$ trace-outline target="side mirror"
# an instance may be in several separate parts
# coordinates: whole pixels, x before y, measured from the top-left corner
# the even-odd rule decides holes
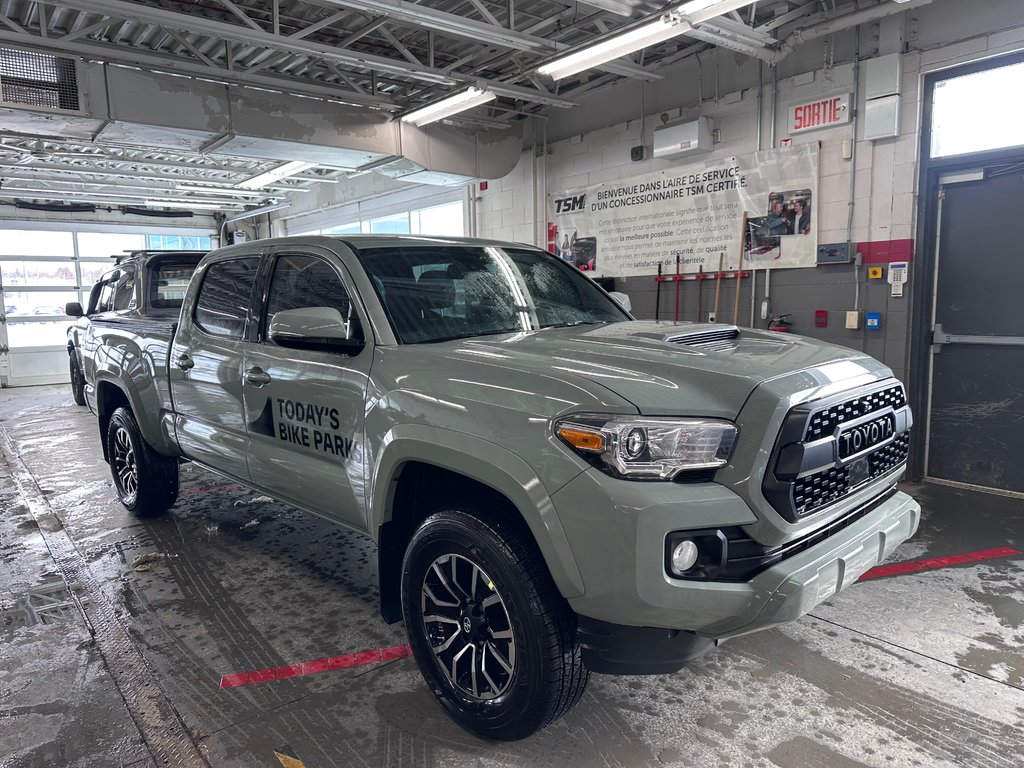
[[[65,304],[64,312],[67,316],[76,318],[84,316],[84,311],[80,302],[69,302]]]
[[[628,312],[632,311],[630,298],[627,294],[620,292],[610,292],[609,295],[624,309]]]
[[[292,348],[331,351],[352,355],[358,354],[365,345],[363,339],[350,333],[350,327],[337,309],[326,307],[311,307],[278,312],[271,317],[269,325],[269,338],[279,345]]]

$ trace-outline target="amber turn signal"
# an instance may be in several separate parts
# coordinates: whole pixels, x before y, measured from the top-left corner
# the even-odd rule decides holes
[[[602,452],[605,447],[604,437],[599,433],[587,431],[577,428],[566,426],[560,426],[557,432],[560,437],[576,449],[593,452]]]

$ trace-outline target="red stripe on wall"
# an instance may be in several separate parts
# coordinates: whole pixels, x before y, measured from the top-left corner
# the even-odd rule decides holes
[[[903,562],[880,566],[870,569],[860,577],[860,581],[889,576],[902,575],[941,568],[1022,554],[1014,548],[1004,547],[954,555]]]
[[[892,240],[867,241],[856,244],[856,249],[862,256],[863,264],[873,264],[909,261],[913,260],[914,243],[913,239]]]

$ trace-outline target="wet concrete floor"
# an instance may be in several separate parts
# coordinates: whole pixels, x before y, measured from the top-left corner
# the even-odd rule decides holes
[[[275,753],[289,750],[309,768],[336,766],[559,766],[802,766],[1022,766],[1024,756],[1024,557],[1013,555],[858,583],[796,624],[733,641],[675,675],[634,678],[594,676],[580,706],[549,730],[517,744],[491,744],[470,736],[449,721],[427,692],[411,658],[222,689],[221,676],[405,644],[403,627],[383,625],[376,611],[375,552],[368,540],[191,466],[182,467],[182,496],[169,514],[149,521],[131,517],[115,499],[92,415],[73,404],[66,386],[0,391],[0,764],[3,768],[187,765],[282,766]],[[920,533],[892,558],[901,562],[999,548],[1024,549],[1024,502],[934,486],[911,486],[926,510]],[[140,571],[131,566],[139,555],[158,555]]]

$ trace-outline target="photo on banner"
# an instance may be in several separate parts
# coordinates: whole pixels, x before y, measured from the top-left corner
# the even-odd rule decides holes
[[[549,196],[548,247],[558,257],[584,271],[609,278],[656,274],[659,264],[667,274],[675,270],[678,258],[680,273],[716,272],[721,257],[725,270],[737,270],[742,247],[744,262],[755,268],[795,268],[816,266],[817,236],[815,206],[818,176],[818,146],[810,144],[705,161]],[[744,211],[748,215],[745,231],[743,225]]]

